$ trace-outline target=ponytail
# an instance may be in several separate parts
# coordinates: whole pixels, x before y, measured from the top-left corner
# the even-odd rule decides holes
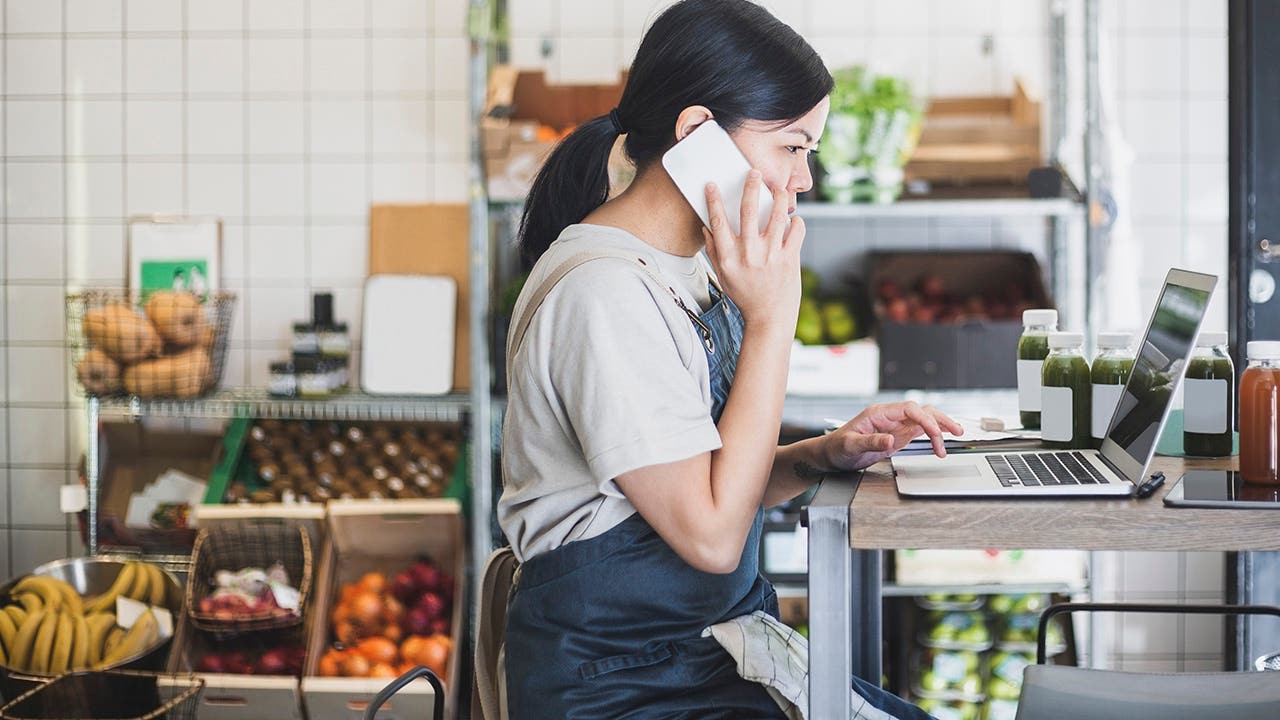
[[[602,115],[579,126],[555,147],[534,180],[524,206],[519,233],[519,249],[526,268],[530,268],[565,228],[580,221],[607,200],[609,193],[608,159],[619,133],[612,115]]]
[[[609,198],[608,159],[618,137],[625,134],[624,151],[640,175],[674,143],[675,122],[686,107],[705,105],[724,129],[731,132],[747,120],[789,122],[801,117],[831,92],[834,81],[815,50],[791,28],[751,0],[681,0],[668,7],[651,25],[640,43],[617,108],[580,126],[554,149],[535,179],[524,206],[519,234],[519,247],[525,267],[531,267],[566,227],[579,222]]]

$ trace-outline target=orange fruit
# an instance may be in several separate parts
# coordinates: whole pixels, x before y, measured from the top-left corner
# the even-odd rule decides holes
[[[418,663],[417,659],[423,648],[426,638],[422,636],[413,635],[404,640],[400,647],[400,652],[401,656],[406,662],[413,663]]]
[[[356,647],[356,651],[373,663],[394,663],[398,659],[399,651],[396,644],[384,637],[374,636],[360,641]]]
[[[355,625],[349,621],[344,621],[334,625],[334,636],[337,641],[349,646],[355,643],[359,638],[359,634]]]
[[[376,572],[369,572],[360,578],[358,585],[362,591],[378,594],[385,592],[387,585],[386,577],[382,573]]]
[[[348,604],[352,598],[361,591],[361,590],[358,584],[352,583],[342,587],[341,592],[341,604]]]
[[[362,591],[353,597],[349,604],[351,621],[366,631],[371,631],[380,626],[383,621],[384,604],[378,593]]]
[[[349,654],[341,661],[340,666],[342,675],[348,677],[367,677],[371,667],[369,660],[362,655],[354,652]]]
[[[399,643],[402,637],[402,630],[400,626],[393,623],[385,626],[382,630],[382,636],[394,643]]]
[[[343,653],[335,649],[329,649],[322,657],[319,663],[318,671],[320,676],[333,677],[340,676],[343,657]]]
[[[406,612],[405,606],[397,599],[393,596],[387,595],[383,598],[384,606],[383,618],[386,623],[393,624],[399,624],[403,618]]]
[[[375,678],[387,678],[385,679],[399,677],[395,667],[387,663],[377,663],[370,668],[368,677]]]
[[[446,668],[450,649],[447,638],[441,635],[434,635],[427,638],[416,661],[432,670],[443,679],[446,673]]]

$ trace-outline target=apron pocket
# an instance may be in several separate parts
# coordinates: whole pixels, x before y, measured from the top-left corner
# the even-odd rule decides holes
[[[644,653],[611,656],[603,659],[584,663],[579,666],[579,673],[584,680],[591,680],[606,674],[620,670],[640,668],[655,665],[672,658],[672,648],[668,645],[664,645],[656,650]]]

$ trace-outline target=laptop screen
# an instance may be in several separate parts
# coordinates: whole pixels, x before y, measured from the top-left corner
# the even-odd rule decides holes
[[[1107,436],[1141,466],[1147,462],[1158,439],[1162,422],[1194,345],[1199,327],[1211,295],[1211,291],[1179,285],[1166,281],[1135,362],[1134,369],[1116,408]]]

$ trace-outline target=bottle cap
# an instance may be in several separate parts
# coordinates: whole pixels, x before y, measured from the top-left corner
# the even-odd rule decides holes
[[[1083,334],[1078,332],[1057,332],[1048,334],[1048,344],[1051,349],[1056,349],[1075,348],[1083,345]]]
[[[1057,311],[1052,309],[1030,309],[1023,312],[1023,326],[1042,325],[1056,326],[1058,319]]]
[[[1099,348],[1106,348],[1113,349],[1130,347],[1132,343],[1132,333],[1126,332],[1099,332],[1097,338],[1097,343]]]
[[[1196,347],[1212,347],[1228,344],[1228,333],[1219,331],[1209,332],[1201,331],[1196,342]]]
[[[313,323],[319,326],[329,326],[333,324],[333,295],[327,292],[313,293]]]
[[[1280,341],[1252,341],[1247,343],[1247,355],[1250,360],[1275,360],[1280,359]]]

